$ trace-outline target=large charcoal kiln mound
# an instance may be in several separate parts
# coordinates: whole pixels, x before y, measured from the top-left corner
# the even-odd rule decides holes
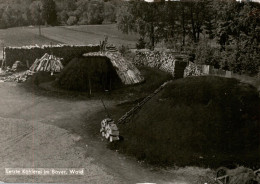
[[[58,78],[58,83],[61,88],[69,90],[86,91],[92,90],[93,91],[99,91],[110,90],[115,89],[122,86],[122,83],[111,63],[108,58],[99,56],[99,57],[90,56],[88,57],[74,58],[64,69],[61,73]]]
[[[249,85],[243,84],[236,80],[218,77],[192,77],[190,78],[180,79],[168,84],[162,91],[145,104],[129,123],[119,126],[120,130],[120,134],[124,136],[124,141],[111,144],[112,148],[118,149],[124,153],[136,156],[139,160],[145,160],[153,164],[164,165],[177,165],[182,166],[193,165],[207,167],[213,167],[241,165],[259,167],[260,159],[259,155],[260,147],[260,129],[259,112],[260,108],[259,97],[256,89]]]

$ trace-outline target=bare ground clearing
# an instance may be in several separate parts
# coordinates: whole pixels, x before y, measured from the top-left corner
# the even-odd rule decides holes
[[[211,175],[211,171],[206,169],[192,168],[186,168],[179,170],[155,170],[149,167],[144,167],[137,163],[134,159],[126,157],[106,148],[106,143],[99,138],[89,135],[86,130],[91,127],[91,116],[97,112],[102,111],[102,105],[99,100],[81,100],[51,97],[34,93],[34,88],[30,91],[25,90],[20,84],[12,83],[0,83],[0,90],[2,97],[0,100],[0,121],[1,125],[0,130],[0,145],[1,149],[0,154],[1,161],[0,176],[0,181],[9,182],[44,182],[77,183],[127,183],[146,182],[169,183],[200,183],[203,181],[208,182],[208,175]],[[85,168],[85,176],[72,176],[38,177],[34,176],[28,177],[21,176],[17,177],[4,175],[4,168],[7,167],[11,168],[18,167],[39,167],[46,168],[50,167],[55,168]],[[107,107],[112,107],[118,102],[114,101],[106,101]],[[100,114],[100,119],[104,118],[105,114]]]

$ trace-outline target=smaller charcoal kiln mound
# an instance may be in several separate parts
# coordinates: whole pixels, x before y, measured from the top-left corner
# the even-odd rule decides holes
[[[97,56],[99,57],[90,56],[88,57],[74,58],[64,69],[58,78],[58,84],[61,88],[69,90],[84,91],[99,91],[110,90],[115,89],[122,86],[122,83],[111,63],[107,57]]]
[[[126,61],[118,54],[107,54],[95,53],[93,54],[87,54],[81,57],[72,59],[70,62],[59,75],[57,80],[58,86],[62,88],[67,90],[84,91],[90,91],[90,92],[111,90],[122,87],[123,85],[127,85],[138,84],[144,80],[139,71],[135,66],[130,63]]]

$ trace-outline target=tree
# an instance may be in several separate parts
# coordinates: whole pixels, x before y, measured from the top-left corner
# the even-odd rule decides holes
[[[69,17],[66,11],[64,10],[60,12],[57,14],[57,19],[60,25],[61,24],[66,24]]]
[[[78,21],[76,16],[70,16],[67,21],[67,24],[70,25],[75,25],[77,22]]]
[[[33,23],[36,25],[42,24],[41,19],[42,18],[41,13],[42,9],[42,5],[41,1],[34,1],[30,6],[30,12]]]
[[[104,6],[104,13],[106,21],[113,23],[116,22],[116,15],[117,11],[116,13],[116,8],[114,4],[110,2],[106,2]]]
[[[149,39],[150,47],[152,49],[154,49],[155,45],[155,43],[159,41],[161,33],[160,31],[161,21],[161,11],[164,4],[165,3],[150,3],[142,1],[130,1],[132,2],[125,3],[122,8],[124,9],[124,11],[120,11],[118,17],[118,28],[124,32],[124,33],[135,32],[139,33],[139,34],[141,38],[145,38],[145,37]]]
[[[56,5],[54,1],[55,0],[42,0],[42,16],[44,20],[47,23],[45,24],[51,25],[53,26],[57,24],[57,18]]]
[[[104,20],[104,2],[94,1],[90,1],[88,7],[87,15],[88,19],[88,24],[102,24],[102,23]]]
[[[16,21],[14,16],[13,14],[14,12],[12,7],[7,6],[7,8],[6,6],[2,15],[2,18],[3,24],[5,28],[12,27],[14,26]]]

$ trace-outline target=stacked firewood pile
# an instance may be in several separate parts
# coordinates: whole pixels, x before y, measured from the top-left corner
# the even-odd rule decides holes
[[[116,46],[112,44],[110,44],[106,46],[106,51],[109,52],[118,52],[118,50]]]
[[[47,72],[60,72],[63,68],[63,66],[61,62],[62,58],[59,58],[52,55],[50,55],[46,53],[42,58],[38,59],[36,59],[32,66],[30,68],[31,71],[36,72],[42,71]]]
[[[173,75],[174,77],[175,69],[176,61],[177,61],[181,60],[179,59],[180,57],[183,62],[185,59],[185,55],[176,55],[176,53],[171,52],[157,51],[153,51],[144,50],[140,51],[136,51],[135,53],[134,64],[138,66],[146,66],[154,68],[157,68],[161,70],[169,73]]]
[[[199,76],[204,75],[202,70],[202,66],[201,65],[197,65],[194,63],[190,62],[186,68],[185,67],[184,73],[184,77],[195,76]]]
[[[112,119],[108,118],[103,120],[102,120],[101,124],[101,128],[100,131],[102,134],[102,136],[109,140],[111,142],[119,140],[119,131],[117,126]]]
[[[15,47],[5,47],[5,60],[6,66],[12,66],[14,62],[18,60],[20,61],[25,65],[30,64],[28,65],[32,65],[34,61],[38,58],[42,57],[45,53],[48,53],[64,59],[64,65],[73,59],[73,58],[78,57],[85,53],[90,52],[96,52],[100,51],[100,46],[98,45],[69,45],[60,44],[56,45],[44,45],[40,46],[36,45],[29,46]]]

